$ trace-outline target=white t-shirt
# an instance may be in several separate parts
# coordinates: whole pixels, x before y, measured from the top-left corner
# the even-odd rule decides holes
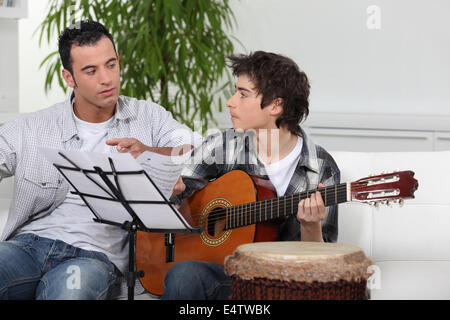
[[[81,151],[93,152],[102,153],[110,153],[110,146],[106,145],[108,126],[114,121],[115,117],[111,118],[105,122],[99,123],[92,123],[84,121],[80,119],[73,114],[78,132],[78,136],[81,140],[82,144],[80,150]],[[60,207],[64,205],[64,203],[72,203],[81,205],[85,205],[79,196],[71,193],[74,189],[70,186],[70,189],[65,201]]]
[[[276,190],[279,197],[283,196],[286,191],[290,181],[294,173],[298,163],[300,159],[303,141],[302,137],[298,137],[296,146],[294,148],[288,155],[279,161],[271,164],[266,164],[262,161],[264,164],[265,168],[270,180],[274,186]]]
[[[74,113],[74,117],[78,132],[78,136],[82,139],[82,145],[80,150],[85,151],[97,152],[102,153],[109,153],[110,147],[105,143],[106,141],[107,131],[110,124],[114,121],[115,117],[113,116],[108,120],[104,122],[100,123],[92,123],[84,121],[75,116]]]

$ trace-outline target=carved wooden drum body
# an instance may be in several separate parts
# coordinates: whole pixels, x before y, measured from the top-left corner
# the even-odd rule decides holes
[[[233,254],[225,258],[225,270],[232,278],[232,299],[293,299],[308,300],[312,299],[319,300],[358,300],[366,299],[366,288],[367,280],[370,275],[368,268],[372,263],[360,248],[337,243],[301,242],[260,242],[241,245],[235,250]]]

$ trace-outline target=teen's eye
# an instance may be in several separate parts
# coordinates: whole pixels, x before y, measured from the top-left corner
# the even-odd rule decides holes
[[[91,70],[86,72],[88,73],[86,74],[90,75],[94,75],[95,74],[95,70]]]
[[[242,98],[242,99],[247,97],[244,93],[240,92],[242,93],[239,93],[239,97]]]

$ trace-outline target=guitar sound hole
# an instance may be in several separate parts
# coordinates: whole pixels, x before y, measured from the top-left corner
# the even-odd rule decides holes
[[[218,208],[213,209],[209,214],[207,218],[207,220],[205,228],[210,236],[214,237],[218,236],[224,232],[225,224],[225,217],[222,218],[224,212],[220,213],[220,212],[223,208],[218,207]]]

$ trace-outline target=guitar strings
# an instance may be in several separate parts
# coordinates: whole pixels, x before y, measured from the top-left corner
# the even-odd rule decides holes
[[[298,203],[302,200],[307,198],[309,196],[305,195],[296,194],[291,196],[269,199],[261,201],[255,202],[253,208],[248,204],[241,204],[234,207],[236,209],[232,210],[231,208],[224,208],[215,212],[215,216],[219,219],[224,219],[223,213],[225,213],[225,218],[227,217],[232,220],[236,217],[241,218],[241,216],[246,214],[250,214],[250,220],[252,220],[254,214],[256,220],[258,212],[260,216],[260,221],[262,213],[266,218],[269,214],[269,208],[271,219],[275,214],[275,218],[283,215],[289,215],[292,209],[298,207]],[[335,195],[332,195],[333,199],[334,200],[338,199],[343,201],[343,197],[347,195],[343,192],[339,192]],[[280,215],[280,207],[284,212]],[[260,212],[264,208],[264,212]]]
[[[214,212],[215,214],[213,218],[209,217],[206,221],[203,221],[204,224],[214,223],[221,220],[228,219],[232,225],[227,228],[223,228],[220,232],[220,234],[228,230],[255,224],[259,222],[271,220],[272,219],[263,219],[259,221],[256,221],[258,216],[256,211],[262,208],[262,206],[271,201],[271,207],[278,204],[275,202],[280,202],[285,200],[278,200],[282,198],[271,198],[256,202],[252,202],[256,205],[251,210],[254,215],[255,219],[245,219],[244,215],[247,214],[248,216],[248,211],[243,214],[242,215],[242,211],[230,212],[227,215],[227,209],[230,209],[231,207],[222,208]],[[337,187],[338,191],[336,195],[328,194],[334,198],[338,197],[338,200],[346,199],[346,192],[343,192],[342,185]],[[286,209],[285,213],[290,212],[295,209],[298,205],[298,199],[296,199],[293,208],[290,201],[286,205]],[[182,240],[183,238],[191,236],[190,234],[177,234],[175,238]],[[292,195],[286,197],[298,198],[302,196],[306,196],[306,193],[300,193]],[[259,213],[261,218],[264,214],[265,218],[270,214],[263,213]],[[248,204],[242,204],[233,207],[236,208],[248,205]],[[289,214],[277,215],[281,216],[286,216]],[[192,215],[192,217],[196,216],[200,216],[201,214],[196,215]],[[244,224],[245,220],[251,223],[245,223]]]
[[[267,199],[260,201],[236,205],[236,206],[222,208],[215,211],[214,214],[215,219],[211,218],[210,222],[216,220],[221,220],[227,217],[232,219],[236,216],[242,217],[242,215],[255,214],[262,210],[263,206],[266,206],[270,201],[269,207],[280,207],[280,203],[283,207],[285,205],[286,209],[291,209],[292,202],[296,201],[295,205],[298,206],[298,202],[304,196],[306,200],[307,195],[298,194],[277,198]],[[346,195],[341,189],[336,195],[328,195],[334,198],[336,197],[342,200],[342,197]],[[267,208],[265,208],[264,213],[266,216]],[[199,216],[202,214],[194,215],[192,216],[195,217]],[[253,203],[253,208],[250,207]],[[279,210],[277,210],[278,214],[279,216]],[[272,214],[273,217],[273,211]]]
[[[321,192],[323,198],[324,197],[325,189],[331,189],[329,194],[327,194],[327,198],[332,198],[340,200],[336,204],[346,202],[347,196],[347,184],[346,183],[335,186],[337,187],[328,187],[311,190],[291,195],[276,198],[261,200],[252,203],[254,207],[242,213],[244,205],[249,207],[250,203],[241,204],[230,207],[225,207],[215,211],[213,217],[209,217],[202,224],[216,223],[218,221],[225,220],[225,225],[229,228],[221,230],[220,235],[225,231],[258,223],[264,221],[269,221],[267,212],[261,213],[262,205],[266,206],[269,201],[271,206],[277,205],[281,202],[285,202],[285,212],[281,216],[278,211],[278,217],[274,217],[274,219],[294,213],[300,200],[306,199],[310,193],[311,195],[317,191]],[[367,187],[367,183],[361,182],[362,183],[355,182],[351,184],[351,191],[354,192],[363,191]],[[192,236],[192,234],[177,234],[176,238],[180,240],[186,237]],[[260,212],[260,220],[264,214],[264,220],[256,221],[258,217],[258,209]],[[193,219],[201,216],[202,214],[198,214],[190,215]],[[289,197],[293,197],[288,202],[284,200]],[[240,222],[231,226],[232,222]],[[253,221],[249,217],[255,217]],[[232,208],[234,208],[234,213],[232,212]]]
[[[277,198],[267,199],[254,202],[241,204],[230,207],[224,207],[214,211],[213,217],[207,219],[209,222],[213,222],[225,219],[232,221],[239,217],[240,221],[243,215],[244,221],[246,217],[251,218],[253,217],[249,215],[257,215],[258,211],[261,213],[262,207],[267,205],[269,201],[271,207],[273,207],[281,205],[286,206],[286,210],[290,212],[292,204],[292,201],[295,201],[295,207],[297,207],[300,200],[306,199],[309,195],[314,193],[317,191],[321,192],[323,198],[324,196],[325,188],[320,188],[318,189],[309,191]],[[331,205],[347,202],[341,200],[346,200],[347,196],[346,184],[341,184],[336,187],[337,191],[336,193],[334,189],[327,195],[327,199],[331,198],[333,201],[337,197],[340,201]],[[366,187],[366,183],[352,183],[352,191],[360,191],[360,186]],[[193,219],[200,217],[202,213],[191,215]],[[266,215],[266,207],[264,210],[264,215]],[[277,216],[281,216],[278,209],[278,212]],[[251,204],[253,204],[254,208],[251,208]],[[287,198],[293,198],[288,200]]]
[[[292,202],[295,202],[295,207],[297,207],[300,200],[305,199],[311,194],[315,193],[315,189],[307,192],[309,193],[304,192],[292,195],[285,196],[277,198],[267,199],[254,202],[241,204],[230,207],[224,207],[214,211],[213,217],[208,219],[209,223],[228,218],[232,220],[237,217],[241,218],[243,216],[255,215],[262,212],[260,211],[265,207],[263,215],[266,215],[268,211],[266,205],[270,208],[284,206],[286,207],[286,211],[290,211],[292,204]],[[347,191],[342,189],[347,185],[339,185],[337,187],[338,191],[333,193],[327,194],[327,198],[332,200],[339,199],[338,203],[344,202],[341,200],[346,199]],[[200,212],[199,214],[191,215],[192,218],[196,218],[202,215]],[[320,191],[324,192],[323,188],[317,190]],[[279,210],[276,211],[280,217]],[[273,210],[272,211],[272,217],[273,215]]]
[[[228,228],[220,231],[222,232],[228,230],[255,224],[259,222],[271,220],[270,215],[267,210],[269,202],[273,208],[283,202],[283,209],[284,207],[284,198],[291,198],[286,203],[286,209],[284,213],[280,215],[279,212],[273,219],[278,218],[283,216],[287,216],[297,208],[299,200],[304,197],[306,200],[307,193],[305,192],[295,194],[277,198],[266,199],[251,203],[253,204],[251,210],[247,210],[243,212],[242,208],[249,205],[250,203],[240,204],[232,207],[225,207],[215,211],[212,217],[210,216],[203,222],[203,226],[210,224],[214,224],[219,221],[224,220],[228,220]],[[334,193],[334,187],[333,189],[333,193],[327,194],[327,197],[333,197],[333,201],[336,197],[339,200],[346,199],[346,193],[343,189],[347,185],[338,185],[336,195]],[[190,216],[200,224],[199,218],[202,214],[201,213]],[[182,239],[191,235],[189,234],[177,234],[176,239]],[[265,208],[265,212],[260,212],[264,206]],[[229,209],[235,208],[234,213]],[[308,194],[316,191],[310,190]],[[264,218],[265,219],[259,219],[257,218]]]

